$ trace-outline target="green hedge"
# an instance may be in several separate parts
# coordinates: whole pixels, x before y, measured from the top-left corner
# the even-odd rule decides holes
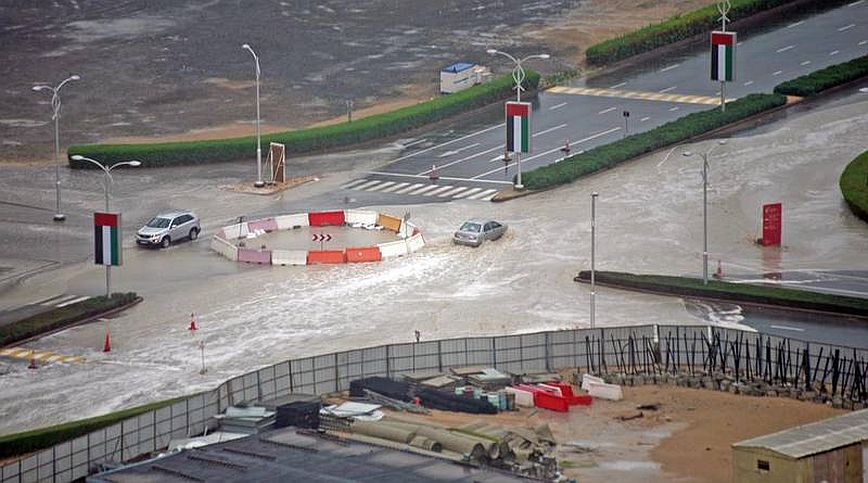
[[[652,24],[627,34],[592,45],[586,50],[586,59],[589,65],[602,65],[614,62],[701,34],[705,34],[720,27],[719,12],[714,4],[706,7],[675,16],[660,23]],[[799,2],[792,0],[731,0],[732,8],[728,16],[733,22],[764,11],[789,4],[795,4],[788,13],[801,14],[824,10],[849,3],[853,0],[806,0]]]
[[[285,143],[287,154],[294,154],[320,151],[364,142],[400,133],[476,108],[507,98],[514,94],[514,82],[510,74],[466,90],[393,111],[360,119],[352,122],[292,131],[262,135],[262,145],[267,149],[269,142]],[[255,156],[255,136],[238,138],[183,142],[144,144],[99,144],[70,146],[68,150],[70,168],[95,168],[91,163],[71,160],[72,155],[82,155],[109,164],[125,160],[137,159],[148,167],[233,161]],[[540,79],[539,73],[528,71],[524,86],[528,89],[536,89]]]
[[[115,424],[128,418],[184,400],[189,396],[185,396],[169,400],[157,402],[104,415],[24,432],[0,436],[0,458],[5,458],[24,455],[36,451],[82,436],[92,431]]]
[[[621,272],[595,271],[595,280],[602,284],[681,296],[705,297],[744,303],[755,303],[811,310],[818,310],[847,315],[868,316],[868,299],[835,295],[785,288],[710,280],[706,286],[701,279],[658,275],[641,275]],[[590,271],[580,271],[576,281],[590,281]]]
[[[868,150],[848,164],[841,176],[839,182],[840,189],[846,202],[855,215],[868,223]]]
[[[620,163],[663,147],[671,145],[727,125],[756,114],[785,104],[786,100],[784,96],[772,94],[752,94],[738,100],[727,103],[726,112],[721,112],[719,108],[693,113],[648,131],[632,135],[624,139],[596,147],[586,152],[571,156],[558,163],[538,168],[523,174],[523,181],[528,189],[541,189],[568,183],[581,177],[599,170],[612,167]]]
[[[128,293],[113,293],[111,297],[100,296],[63,307],[57,308],[8,324],[0,326],[0,347],[50,331],[70,325],[87,318],[130,303],[138,298],[136,293],[130,292]]]
[[[868,75],[868,55],[844,63],[831,66],[791,80],[781,83],[774,88],[774,93],[804,97],[815,95],[825,90],[857,80]]]

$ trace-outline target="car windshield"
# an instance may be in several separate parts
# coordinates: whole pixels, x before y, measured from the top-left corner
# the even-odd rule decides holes
[[[155,217],[147,223],[146,227],[157,228],[164,228],[168,227],[170,223],[169,219],[159,217]]]
[[[461,227],[459,231],[470,232],[472,232],[477,233],[481,231],[481,225],[477,223],[467,222],[461,226]]]

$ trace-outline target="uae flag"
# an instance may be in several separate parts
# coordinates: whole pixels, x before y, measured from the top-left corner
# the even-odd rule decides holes
[[[507,151],[515,153],[530,153],[530,122],[531,104],[524,102],[506,102],[506,109]]]
[[[121,245],[121,238],[120,229],[121,215],[116,213],[100,213],[94,213],[94,232],[95,250],[94,254],[95,264],[102,265],[118,266],[122,264]]]
[[[730,82],[735,80],[735,56],[736,36],[736,32],[725,32],[715,31],[711,33],[711,81]]]

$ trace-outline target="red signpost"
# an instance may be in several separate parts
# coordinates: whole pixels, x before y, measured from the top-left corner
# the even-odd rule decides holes
[[[782,220],[782,203],[774,203],[763,205],[763,232],[761,242],[762,246],[781,246]]]

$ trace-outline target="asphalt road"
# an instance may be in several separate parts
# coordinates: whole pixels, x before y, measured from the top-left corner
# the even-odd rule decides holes
[[[709,55],[706,47],[692,52],[649,61],[631,68],[577,81],[567,88],[550,89],[533,99],[532,152],[522,156],[522,172],[557,162],[566,156],[617,140],[627,133],[646,131],[690,113],[710,109],[719,97],[720,84],[709,80]],[[373,202],[393,203],[399,197],[411,197],[417,202],[448,201],[452,199],[490,200],[496,191],[511,185],[518,168],[515,160],[503,161],[505,139],[502,110],[498,108],[479,116],[465,128],[431,133],[410,142],[400,156],[389,164],[345,186],[350,191],[376,193],[365,198]],[[779,83],[868,53],[868,2],[864,0],[792,23],[777,22],[762,32],[740,38],[737,48],[736,82],[727,84],[726,99],[732,99],[756,92],[769,92]],[[430,179],[433,171],[437,176],[436,184]],[[588,89],[608,89],[607,93]],[[569,154],[561,149],[569,145]]]

